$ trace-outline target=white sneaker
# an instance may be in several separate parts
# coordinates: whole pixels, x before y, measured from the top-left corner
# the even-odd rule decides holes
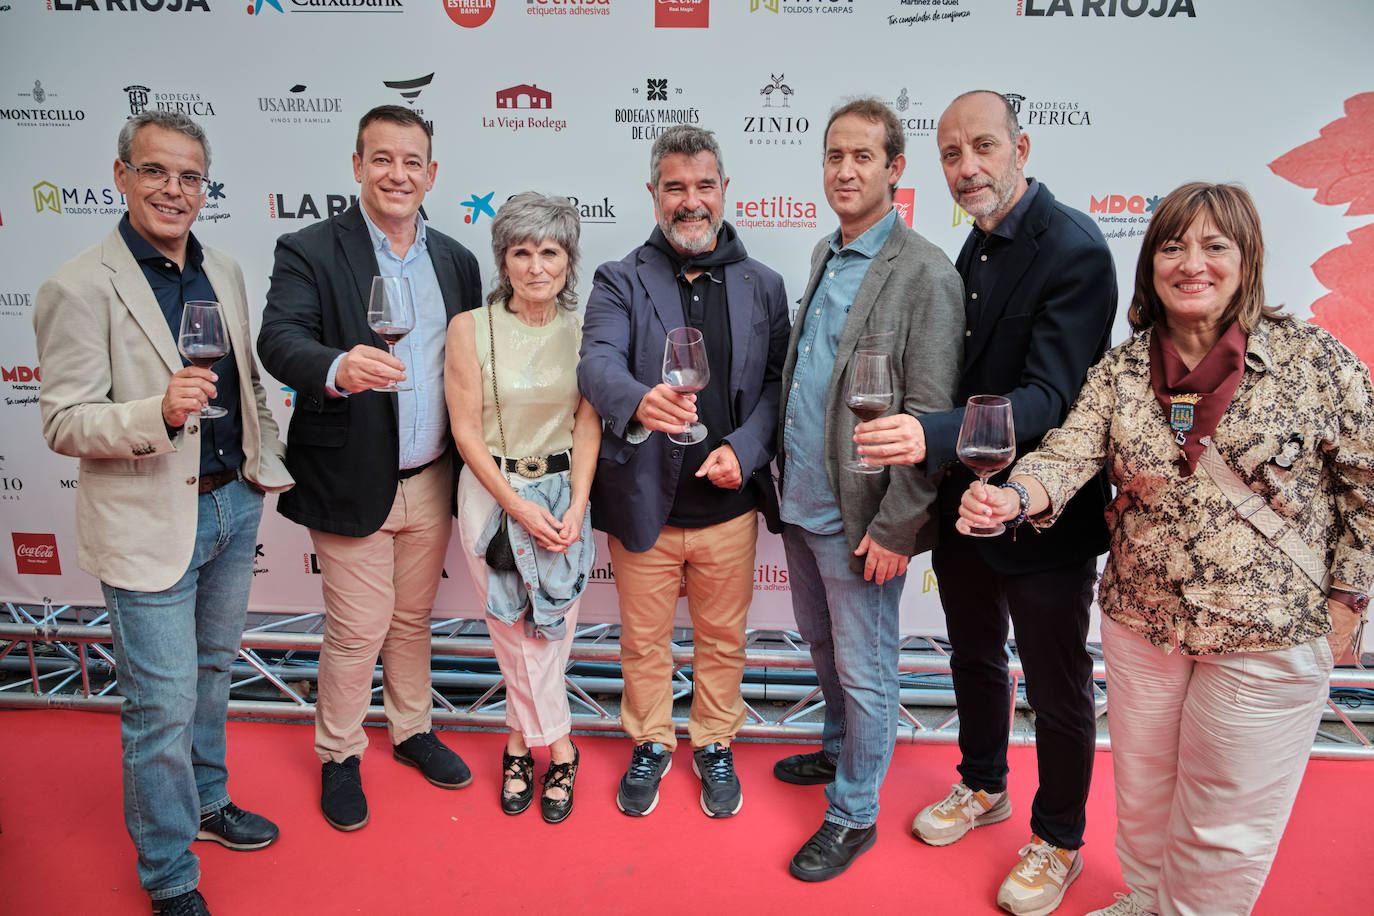
[[[1117,901],[1110,906],[1092,911],[1085,916],[1158,916],[1155,910],[1145,906],[1140,897],[1133,891],[1126,894],[1116,893]]]
[[[1009,818],[1012,812],[1009,798],[1005,792],[990,795],[980,790],[975,791],[961,783],[953,784],[951,793],[944,799],[923,809],[913,821],[912,831],[915,836],[930,845],[942,846],[952,844],[975,827],[1001,822]]]
[[[1044,916],[1057,908],[1069,886],[1081,872],[1082,860],[1078,850],[1064,849],[1048,843],[1033,834],[1031,842],[1019,850],[1021,861],[1011,872],[1002,884],[997,897],[997,906],[1017,916]]]

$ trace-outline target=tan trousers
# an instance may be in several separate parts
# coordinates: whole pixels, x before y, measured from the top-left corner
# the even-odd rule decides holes
[[[363,753],[369,743],[362,726],[371,698],[373,674],[380,653],[383,670],[383,699],[392,745],[431,729],[431,615],[452,527],[450,458],[443,457],[421,473],[398,483],[393,507],[381,528],[370,536],[356,538],[310,530],[320,564],[326,620],[320,655],[315,749],[322,762],[338,762]]]
[[[728,745],[745,720],[745,707],[739,690],[745,663],[745,626],[752,595],[758,513],[751,511],[726,522],[700,529],[665,527],[652,549],[642,553],[628,552],[616,537],[608,537],[619,601],[621,623],[620,648],[625,690],[621,710],[622,726],[636,743],[657,742],[671,750],[677,745],[672,722],[673,694],[671,640],[674,611],[684,576],[693,631],[693,696],[689,720],[689,738],[694,749],[718,742]]]

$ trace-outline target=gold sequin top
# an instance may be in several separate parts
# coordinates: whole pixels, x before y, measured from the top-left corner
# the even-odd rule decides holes
[[[576,375],[582,325],[577,314],[559,307],[552,322],[538,327],[526,325],[506,308],[503,301],[474,311],[475,348],[482,375],[484,397],[482,423],[484,440],[492,455],[502,455],[501,438],[491,387],[492,362],[486,310],[491,309],[496,339],[496,379],[506,442],[506,457],[544,456],[571,449],[574,415],[580,399]]]

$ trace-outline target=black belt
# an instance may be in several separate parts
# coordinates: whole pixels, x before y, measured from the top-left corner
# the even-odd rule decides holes
[[[239,469],[229,469],[199,476],[198,487],[199,494],[204,495],[232,482],[239,479]]]
[[[438,460],[437,458],[417,467],[401,469],[398,475],[400,480],[408,479],[422,473]]]
[[[526,478],[538,478],[550,473],[556,473],[570,470],[570,452],[564,451],[546,457],[530,456],[519,458],[505,458],[504,469]],[[498,456],[492,456],[497,465],[502,467],[502,459]]]

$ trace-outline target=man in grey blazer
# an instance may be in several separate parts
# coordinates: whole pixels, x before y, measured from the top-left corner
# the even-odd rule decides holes
[[[40,400],[44,437],[55,452],[80,458],[77,510],[78,563],[101,582],[112,632],[120,692],[125,821],[138,855],[138,875],[158,914],[206,914],[192,841],[207,838],[235,850],[260,849],[277,839],[277,826],[229,800],[225,759],[225,725],[231,670],[244,626],[264,492],[284,492],[292,483],[253,357],[243,277],[234,260],[200,244],[190,230],[206,198],[210,153],[203,130],[185,115],[150,110],[127,121],[119,136],[113,179],[129,210],[110,236],[62,266],[40,289],[34,302],[37,345],[44,376]],[[222,305],[231,353],[208,369],[189,366],[178,353],[177,338],[185,301],[216,300]],[[225,408],[226,415],[203,420],[199,412],[208,402]]]
[[[779,780],[797,784],[827,784],[825,822],[790,861],[791,874],[805,881],[823,881],[841,873],[874,842],[879,790],[894,747],[898,712],[899,603],[909,558],[934,546],[936,485],[921,470],[907,466],[861,474],[842,466],[855,455],[852,434],[857,418],[846,408],[845,397],[855,350],[881,350],[891,358],[892,409],[915,415],[950,409],[962,359],[964,328],[961,280],[946,255],[900,221],[891,201],[905,164],[903,128],[892,112],[876,99],[857,99],[834,111],[825,132],[824,190],[841,226],[815,247],[808,289],[794,323],[783,377],[779,432],[783,535],[799,632],[808,641],[826,706],[820,751],[779,760],[774,771]]]

